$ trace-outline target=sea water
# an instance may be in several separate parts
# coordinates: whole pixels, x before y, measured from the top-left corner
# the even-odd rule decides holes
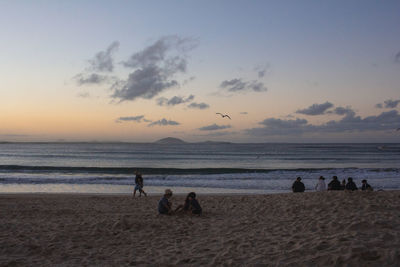
[[[190,190],[206,193],[266,193],[289,192],[292,184],[296,177],[301,176],[307,190],[313,190],[319,176],[325,176],[327,184],[334,174],[341,180],[351,176],[359,187],[362,179],[366,179],[377,190],[385,190],[400,189],[400,144],[285,144],[267,143],[245,144],[205,142],[201,143],[167,144],[147,143],[0,143],[0,193],[22,192],[131,193],[134,182],[134,171],[139,170],[143,174],[146,191],[150,193],[161,193],[164,188],[172,188],[177,192],[186,192]]]

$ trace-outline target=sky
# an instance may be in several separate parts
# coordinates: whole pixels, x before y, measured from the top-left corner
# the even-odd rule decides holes
[[[0,141],[69,141],[152,142],[165,137],[175,137],[190,142],[204,141],[261,142],[400,142],[400,85],[400,1],[320,1],[316,0],[246,1],[225,0],[215,1],[124,1],[120,0],[110,1],[40,1],[0,0],[0,102]],[[229,118],[216,113],[227,114]]]

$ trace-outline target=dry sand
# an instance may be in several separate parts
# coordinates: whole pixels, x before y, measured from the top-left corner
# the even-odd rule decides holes
[[[336,192],[233,196],[197,196],[204,210],[204,216],[177,215],[173,216],[158,215],[156,208],[160,195],[133,199],[129,196],[65,195],[0,195],[0,266],[92,266],[167,265],[256,266],[400,266],[400,191],[386,192]],[[183,202],[184,196],[173,196],[174,205]]]

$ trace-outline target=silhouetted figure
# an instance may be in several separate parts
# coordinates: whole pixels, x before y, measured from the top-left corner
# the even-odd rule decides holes
[[[293,192],[303,192],[305,191],[305,187],[303,183],[301,181],[301,177],[297,177],[296,181],[293,183],[292,188]]]
[[[346,181],[344,178],[341,183],[341,189],[339,190],[345,190],[346,188]]]
[[[320,176],[317,183],[315,187],[315,190],[320,192],[325,191],[326,191],[326,185],[324,180],[326,179],[322,176]]]
[[[347,180],[347,185],[346,183],[345,189],[349,191],[354,191],[358,190],[358,189],[355,183],[354,183],[352,178],[350,176]]]
[[[363,181],[362,179],[362,183],[361,190],[364,191],[373,191],[373,188],[366,182],[368,181],[364,179]]]
[[[330,181],[328,185],[328,190],[341,190],[341,185],[339,181],[338,182],[338,177],[333,175],[331,183]]]
[[[143,189],[143,178],[141,174],[137,171],[135,171],[135,186],[133,194],[133,197],[135,197],[136,193],[136,191],[139,191],[139,197],[141,197],[142,192],[146,197],[147,195]]]

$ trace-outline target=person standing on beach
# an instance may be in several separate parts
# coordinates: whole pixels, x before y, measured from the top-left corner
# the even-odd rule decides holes
[[[345,190],[350,191],[354,191],[358,190],[358,189],[355,183],[354,183],[352,178],[350,177],[346,180],[348,180],[346,185]]]
[[[326,191],[326,185],[324,180],[326,179],[322,176],[320,176],[318,182],[315,187],[315,190],[320,192],[325,191]]]
[[[137,189],[139,192],[139,197],[141,197],[142,192],[146,197],[147,195],[143,189],[143,179],[141,173],[137,171],[135,171],[135,189],[134,187],[133,197],[135,197]]]
[[[333,175],[331,183],[330,181],[328,185],[328,190],[341,190],[341,185],[339,181],[338,182],[338,177]]]
[[[297,177],[296,181],[293,183],[292,188],[293,192],[303,192],[305,191],[305,187],[303,183],[301,181],[301,177]]]
[[[172,208],[172,204],[169,200],[172,196],[173,193],[172,192],[170,189],[166,189],[164,195],[160,200],[158,204],[158,210],[159,214],[167,214],[165,215],[171,214],[173,213]]]

